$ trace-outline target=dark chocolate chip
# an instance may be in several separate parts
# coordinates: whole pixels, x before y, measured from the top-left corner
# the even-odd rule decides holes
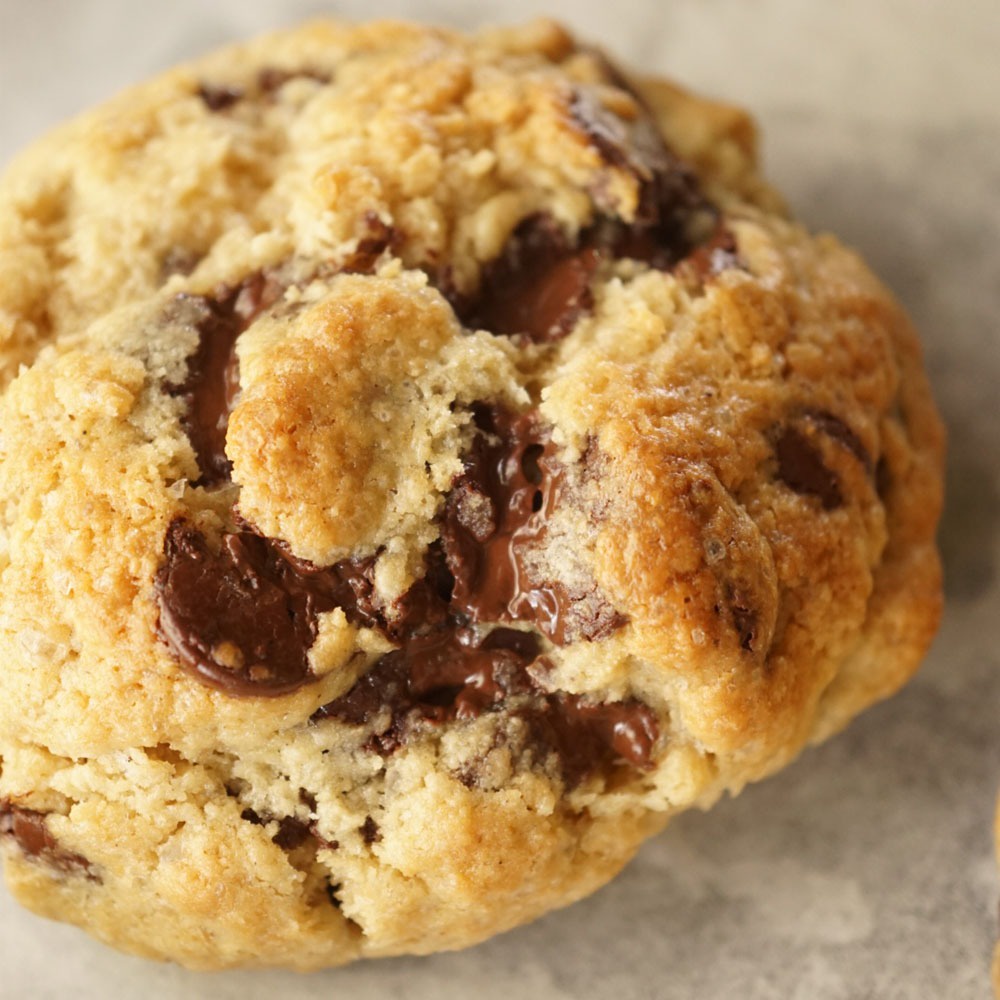
[[[42,862],[50,868],[68,875],[81,875],[92,881],[100,881],[96,869],[86,858],[63,848],[49,830],[46,821],[46,813],[30,810],[16,805],[6,798],[0,800],[0,838],[8,838],[14,841],[25,856]]]
[[[198,459],[200,475],[195,485],[216,486],[228,482],[233,467],[224,450],[229,416],[239,390],[239,370],[235,347],[238,337],[262,311],[274,304],[283,292],[283,286],[268,274],[257,271],[238,285],[219,287],[213,297],[188,298],[201,308],[201,317],[198,323],[199,342],[195,351],[188,359],[188,374],[183,384],[167,386],[168,392],[185,400],[184,426]]]
[[[782,430],[775,444],[775,451],[778,462],[778,478],[796,493],[817,497],[826,511],[842,506],[843,498],[839,483],[835,475],[825,465],[816,443],[794,426],[788,426]]]
[[[382,841],[382,835],[377,824],[371,816],[367,816],[361,828],[361,833],[365,844],[369,845]]]
[[[804,415],[811,424],[851,452],[865,468],[870,475],[873,471],[873,463],[871,457],[858,435],[840,418],[825,410],[807,410]]]
[[[599,263],[599,254],[592,248],[575,249],[553,218],[542,214],[528,217],[515,230],[500,256],[484,266],[479,293],[474,305],[463,317],[466,324],[501,335],[519,335],[534,343],[545,343],[558,340],[570,332],[580,316],[589,311],[593,304],[590,281]]]
[[[734,626],[739,637],[741,648],[750,652],[754,651],[759,632],[759,613],[752,605],[749,595],[738,586],[729,585],[726,590]]]
[[[747,269],[740,257],[734,233],[721,223],[711,238],[693,249],[677,266],[677,275],[682,278],[688,278],[702,285],[729,269]]]
[[[536,753],[543,757],[555,753],[564,780],[569,787],[574,787],[589,775],[623,763],[641,770],[648,770],[652,763],[652,752],[660,732],[655,714],[649,707],[634,699],[621,702],[591,704],[578,696],[559,693],[546,696],[541,703],[518,714],[527,724]]]
[[[283,850],[292,851],[305,843],[313,832],[312,826],[293,816],[286,816],[278,819],[278,830],[272,837],[272,841]],[[244,808],[241,813],[241,819],[256,825],[265,826],[273,817],[264,818],[251,808]]]
[[[778,464],[778,477],[796,492],[819,497],[824,509],[831,510],[843,505],[843,493],[837,477],[824,463],[817,435],[822,434],[850,452],[862,465],[869,475],[878,475],[877,468],[859,436],[840,418],[826,410],[804,410],[797,425],[787,425],[779,434],[775,447]]]
[[[359,240],[355,249],[340,266],[338,270],[346,273],[367,275],[373,273],[378,260],[386,250],[396,250],[400,241],[400,235],[396,229],[385,222],[373,211],[367,211],[363,218],[365,233]]]
[[[540,646],[536,635],[503,628],[496,629],[481,642],[469,628],[444,627],[425,635],[411,637],[401,649],[385,655],[342,697],[321,707],[313,716],[313,722],[330,717],[357,726],[381,723],[373,736],[372,749],[389,754],[400,746],[411,723],[422,719],[440,723],[457,718],[470,719],[497,706],[513,694],[530,691],[530,683],[524,669],[537,656]]]
[[[626,623],[624,618],[605,601],[594,586],[585,590],[571,589],[558,580],[541,578],[532,556],[544,539],[547,523],[562,490],[564,470],[554,457],[554,448],[532,412],[517,418],[500,410],[477,411],[479,432],[465,461],[465,469],[447,498],[440,531],[448,566],[455,581],[451,600],[453,608],[473,622],[531,622],[556,643],[562,644],[578,637],[593,640],[603,638]]]
[[[311,835],[311,825],[292,816],[286,816],[279,819],[279,829],[272,839],[277,846],[286,851],[292,851],[308,841]]]
[[[377,725],[369,749],[389,755],[405,742],[410,728],[421,723],[440,724],[451,720],[476,718],[486,712],[507,710],[528,725],[531,745],[539,758],[555,754],[568,787],[575,786],[586,776],[622,762],[640,769],[649,769],[659,729],[653,711],[636,700],[591,705],[579,696],[544,692],[528,670],[538,656],[541,644],[533,633],[499,627],[479,642],[472,630],[444,630],[410,642],[401,650],[385,655],[345,695],[314,713],[314,723],[331,717],[352,725]]]
[[[875,470],[875,480],[877,493],[884,502],[892,485],[892,476],[890,466],[888,461],[883,454],[877,462]]]
[[[245,95],[245,91],[241,88],[236,86],[218,85],[203,83],[199,87],[197,93],[209,110],[213,112],[223,111],[241,100]]]
[[[155,579],[160,611],[159,632],[185,667],[200,680],[232,694],[270,696],[291,692],[314,679],[306,656],[317,634],[317,615],[341,606],[353,621],[372,622],[363,596],[371,591],[370,564],[345,562],[323,570],[292,558],[276,543],[247,530],[223,535],[217,552],[195,526],[180,517],[170,524],[165,539],[164,562]]]
[[[584,234],[583,245],[597,246],[614,256],[641,260],[658,269],[669,269],[689,255],[698,244],[711,237],[719,213],[703,195],[692,169],[669,149],[649,109],[641,97],[619,73],[614,83],[632,95],[637,104],[637,115],[627,121],[601,105],[588,89],[578,88],[570,105],[570,117],[609,166],[626,170],[634,176],[639,185],[639,204],[632,222],[627,224],[617,218],[617,206],[608,201],[601,188],[594,190],[595,201],[607,214],[592,230]]]

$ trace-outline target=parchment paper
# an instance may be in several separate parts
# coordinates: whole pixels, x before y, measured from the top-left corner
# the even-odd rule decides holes
[[[278,972],[199,975],[118,955],[74,930],[22,912],[0,889],[0,997],[6,998],[241,998],[510,998],[797,998],[984,998],[999,892],[991,848],[991,817],[1000,771],[1000,117],[1000,4],[993,0],[839,0],[643,0],[462,3],[452,0],[323,3],[270,0],[142,2],[128,0],[0,0],[0,161],[50,125],[130,82],[221,43],[326,10],[356,19],[389,13],[462,26],[553,13],[635,66],[662,71],[703,92],[752,107],[761,121],[768,172],[811,227],[829,228],[860,249],[909,308],[924,336],[929,367],[950,432],[948,506],[941,532],[949,603],[940,637],[918,678],[901,695],[864,715],[841,737],[804,756],[787,771],[704,814],[687,814],[649,844],[618,881],[585,902],[464,953],[364,964],[307,977]]]

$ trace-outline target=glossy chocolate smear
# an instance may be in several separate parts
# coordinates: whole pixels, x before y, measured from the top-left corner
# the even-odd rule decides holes
[[[601,188],[593,191],[594,201],[607,212],[592,228],[583,234],[582,245],[591,246],[614,258],[626,257],[643,261],[658,269],[671,269],[715,232],[718,212],[703,194],[692,169],[668,148],[645,101],[620,74],[613,74],[614,83],[633,97],[638,113],[628,121],[604,107],[588,89],[578,88],[569,107],[571,118],[608,165],[634,175],[639,187],[639,202],[632,223],[622,221]]]
[[[52,868],[67,874],[82,875],[93,881],[100,881],[91,863],[81,855],[65,850],[48,830],[45,813],[27,809],[15,805],[8,799],[1,799],[0,804],[0,837],[12,839],[25,856],[37,859]]]
[[[200,680],[234,695],[281,695],[314,680],[307,654],[317,635],[317,616],[340,606],[351,623],[378,629],[400,646],[382,657],[344,695],[320,708],[313,717],[373,728],[368,748],[387,755],[403,745],[413,725],[472,719],[486,712],[503,712],[524,722],[535,755],[556,754],[568,785],[618,762],[649,768],[657,731],[653,712],[636,701],[591,706],[579,697],[548,692],[531,675],[543,643],[536,633],[500,626],[488,631],[482,625],[529,622],[556,642],[602,638],[625,622],[594,589],[580,596],[558,582],[538,578],[529,554],[544,537],[547,519],[557,503],[563,472],[536,414],[515,415],[482,405],[474,411],[478,435],[446,503],[439,542],[428,549],[426,575],[389,608],[378,605],[372,581],[374,560],[344,561],[323,569],[293,558],[281,544],[246,529],[223,533],[217,550],[194,525],[180,517],[170,524],[156,586],[160,609],[159,631],[185,667]],[[278,833],[292,848],[302,841],[302,830],[292,824]]]
[[[450,625],[426,634],[411,637],[402,648],[383,656],[346,694],[322,707],[313,715],[314,721],[331,717],[355,726],[381,722],[372,738],[371,748],[381,753],[391,753],[403,743],[410,724],[419,719],[440,723],[456,719],[470,719],[500,707],[512,696],[533,691],[526,669],[537,658],[541,645],[535,634],[499,627],[482,639],[472,628]]]
[[[238,360],[235,351],[236,340],[261,312],[280,298],[284,288],[269,275],[257,272],[235,287],[221,286],[213,298],[199,297],[194,300],[202,311],[198,324],[199,342],[195,351],[188,359],[188,373],[183,385],[167,386],[172,395],[183,397],[186,404],[184,426],[197,456],[200,476],[195,485],[216,486],[230,481],[232,466],[224,450],[229,415],[239,390]]]
[[[456,719],[473,719],[484,713],[504,711],[526,725],[528,749],[541,761],[554,754],[566,785],[573,788],[587,776],[623,763],[647,771],[660,730],[654,712],[636,700],[591,705],[581,696],[544,691],[528,669],[537,659],[541,646],[534,634],[500,627],[481,640],[472,629],[444,630],[427,635],[382,658],[347,694],[316,711],[313,722],[332,717],[353,725],[376,725],[368,747],[378,753],[391,754],[404,743],[411,728],[421,722],[439,724]]]
[[[545,695],[536,705],[517,713],[527,724],[535,753],[544,758],[549,753],[556,754],[564,781],[570,787],[575,787],[588,775],[624,763],[641,770],[649,770],[652,765],[652,752],[659,734],[659,726],[655,715],[649,707],[634,699],[620,702],[590,704],[579,696],[562,693]]]
[[[249,530],[223,534],[217,552],[195,525],[178,517],[168,527],[164,550],[165,559],[155,579],[160,612],[158,630],[184,666],[202,681],[234,695],[280,695],[296,689],[315,678],[308,663],[308,652],[317,635],[317,615],[341,607],[356,624],[374,624],[380,619],[372,601],[371,560],[356,563],[347,561],[323,570],[291,557],[276,543]]]
[[[597,641],[626,623],[598,592],[595,584],[585,591],[573,590],[539,570],[536,558],[563,485],[563,471],[550,440],[533,411],[516,417],[503,410],[481,408],[475,413],[479,432],[465,461],[465,470],[448,496],[440,530],[447,564],[455,580],[450,607],[473,622],[531,622],[558,645],[579,638]]]
[[[595,248],[573,246],[552,216],[537,214],[527,218],[518,225],[499,257],[484,266],[479,294],[475,301],[458,310],[466,325],[487,330],[499,335],[520,335],[535,343],[553,342],[569,333],[579,317],[592,307],[593,301],[589,286],[600,259]]]

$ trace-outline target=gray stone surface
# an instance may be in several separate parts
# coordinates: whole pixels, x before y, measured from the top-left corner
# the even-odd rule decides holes
[[[232,973],[205,977],[111,953],[76,930],[38,920],[0,893],[0,996],[14,998],[306,998],[335,996],[429,998],[714,998],[818,1000],[984,998],[999,893],[991,846],[992,811],[1000,769],[1000,4],[995,0],[848,0],[826,5],[799,0],[549,0],[545,8],[630,61],[754,109],[762,125],[768,171],[810,226],[831,229],[862,251],[911,311],[924,336],[928,364],[950,432],[948,505],[941,533],[949,598],[943,629],[920,675],[909,688],[776,777],[707,813],[682,816],[612,885],[581,904],[464,953],[368,964],[308,977],[276,973]],[[0,162],[46,127],[129,82],[224,41],[336,7],[344,16],[404,15],[460,25],[528,17],[540,8],[524,0],[495,0],[488,7],[454,0],[345,0],[335,5],[299,0],[138,3],[126,0],[0,0]]]

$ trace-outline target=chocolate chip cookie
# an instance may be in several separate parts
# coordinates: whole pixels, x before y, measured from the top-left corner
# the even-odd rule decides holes
[[[45,138],[14,163],[0,185],[0,836],[11,891],[32,910],[80,925],[117,947],[199,968],[279,964],[306,970],[368,957],[463,947],[582,897],[611,878],[669,817],[769,774],[907,680],[935,632],[941,597],[933,537],[941,499],[942,435],[911,324],[855,253],[796,224],[756,170],[753,124],[743,112],[625,72],[551,22],[466,36],[410,25],[317,23],[224,51],[138,87]]]

